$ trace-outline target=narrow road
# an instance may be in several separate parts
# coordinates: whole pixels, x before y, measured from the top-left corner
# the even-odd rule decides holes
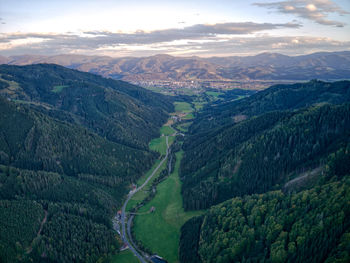
[[[146,180],[143,184],[134,191],[128,194],[127,198],[123,205],[122,210],[121,218],[122,228],[122,236],[123,242],[127,244],[129,248],[132,252],[139,260],[140,262],[145,263],[147,262],[144,258],[134,247],[129,240],[132,240],[130,236],[128,236],[128,231],[127,233],[125,224],[126,220],[126,215],[125,211],[128,203],[133,196],[145,186],[146,186],[148,182],[149,182],[159,169],[168,157],[169,146],[168,141],[168,136],[166,136],[166,143],[167,147],[166,154],[165,156],[151,174]],[[128,229],[130,229],[130,225],[132,220],[128,220]]]

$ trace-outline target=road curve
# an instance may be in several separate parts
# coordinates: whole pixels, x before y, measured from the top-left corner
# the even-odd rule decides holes
[[[169,152],[168,136],[166,136],[166,143],[167,147],[166,154],[165,156],[151,174],[146,180],[143,184],[134,191],[128,194],[127,198],[123,205],[122,210],[121,218],[122,228],[122,239],[124,243],[126,243],[134,255],[138,258],[140,262],[145,263],[147,262],[139,252],[134,248],[129,240],[131,240],[131,239],[128,235],[125,224],[126,219],[126,215],[125,213],[126,207],[131,198],[139,191],[149,182],[165,161],[167,159]],[[128,223],[128,228],[130,229],[131,220],[129,220]]]

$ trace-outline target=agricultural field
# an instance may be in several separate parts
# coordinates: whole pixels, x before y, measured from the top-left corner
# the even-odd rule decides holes
[[[168,126],[164,126],[160,129],[160,133],[164,135],[164,136],[171,135],[175,133],[175,131],[172,127]]]
[[[212,91],[208,91],[204,93],[208,94],[207,95],[218,98],[219,96],[224,94],[225,93]]]
[[[149,147],[151,150],[159,152],[161,155],[165,155],[166,153],[166,136],[162,136],[158,138],[156,138],[150,141]]]
[[[143,189],[136,193],[128,203],[126,209],[126,211],[130,211],[133,208],[139,203],[145,199],[148,195],[151,188],[152,183],[166,167],[166,163],[165,161],[156,173],[149,182]],[[158,165],[160,161],[158,159],[157,162],[153,165],[152,169],[149,170],[146,175],[139,179],[138,183],[137,181],[137,186],[139,186],[143,184],[143,183]]]
[[[148,194],[149,189],[153,181],[158,177],[162,170],[164,170],[166,166],[166,162],[165,161],[157,172],[152,178],[144,189],[135,194],[131,200],[129,202],[126,208],[127,212],[128,211],[134,207],[140,202],[146,198]],[[162,156],[166,154],[166,136],[162,136],[158,138],[156,138],[151,141],[149,146],[151,150],[159,152]],[[148,172],[143,176],[136,182],[137,186],[138,186],[142,185],[149,176],[158,165],[160,162],[160,157]],[[161,133],[167,135],[172,134],[176,131],[175,130],[168,126],[164,125],[160,130]],[[175,138],[174,137],[174,136],[169,136],[168,139],[169,147],[173,142]]]
[[[193,122],[186,122],[179,124],[176,128],[182,132],[187,132],[189,127],[192,123]]]
[[[194,118],[194,117],[193,113],[190,113],[183,117],[184,120],[189,120]]]
[[[185,102],[176,102],[174,103],[175,105],[175,111],[178,112],[188,113],[193,111],[193,109],[189,103]]]

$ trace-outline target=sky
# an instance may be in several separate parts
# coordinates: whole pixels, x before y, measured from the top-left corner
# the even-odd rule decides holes
[[[177,56],[242,56],[253,55],[265,52],[274,52],[289,55],[300,55],[323,51],[339,51],[350,50],[350,0],[217,0],[213,1],[201,0],[179,0],[173,1],[159,0],[42,0],[0,0],[0,55],[9,56],[26,54],[41,55],[75,54],[120,57],[129,56],[148,56],[158,54],[167,54]]]

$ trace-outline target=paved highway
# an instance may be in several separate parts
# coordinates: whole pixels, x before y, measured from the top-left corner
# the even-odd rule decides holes
[[[126,219],[126,215],[125,211],[128,203],[133,196],[145,186],[149,182],[165,161],[167,159],[169,152],[168,136],[166,136],[166,143],[167,147],[166,154],[165,156],[151,174],[141,186],[136,189],[132,192],[128,194],[127,198],[123,205],[122,210],[121,218],[122,228],[122,238],[124,243],[126,243],[134,255],[138,258],[140,262],[145,263],[147,262],[144,258],[135,248],[128,240],[132,240],[130,236],[128,236],[128,232],[126,230],[126,224],[125,226]],[[130,225],[132,220],[128,220],[128,229],[130,229]]]

